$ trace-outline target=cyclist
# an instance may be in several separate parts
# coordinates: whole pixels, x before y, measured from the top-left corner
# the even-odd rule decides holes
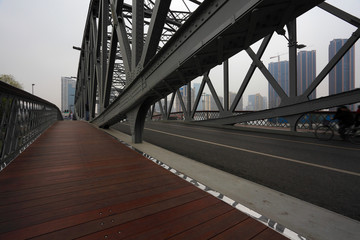
[[[334,116],[333,118],[338,120],[339,122],[339,129],[338,131],[342,139],[345,139],[345,132],[347,128],[351,127],[354,123],[354,119],[353,115],[349,109],[345,106],[344,105],[339,107],[338,107],[337,111]]]

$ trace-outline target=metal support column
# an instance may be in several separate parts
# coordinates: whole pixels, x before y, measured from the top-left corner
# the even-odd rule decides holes
[[[290,98],[293,98],[297,96],[297,45],[298,47],[297,42],[296,23],[296,19],[293,20],[287,24],[287,28],[289,33],[289,45],[288,43],[289,51],[289,88]]]
[[[223,64],[224,78],[224,111],[227,112],[229,111],[229,64],[228,60],[225,60]]]
[[[145,102],[145,103],[136,107],[132,110],[127,113],[127,119],[129,120],[132,138],[132,142],[135,143],[142,143],[142,139],[144,128],[147,113],[151,105],[150,103]]]
[[[188,120],[192,120],[190,119],[191,111],[191,101],[192,97],[191,90],[191,83],[190,81],[187,85],[187,104],[186,119]]]

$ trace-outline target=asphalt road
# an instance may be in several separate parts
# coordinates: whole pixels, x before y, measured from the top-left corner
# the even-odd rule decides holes
[[[323,142],[313,138],[301,137],[264,133],[257,133],[224,129],[201,127],[190,125],[175,123],[146,122],[144,140],[148,142],[190,158],[284,193],[360,221],[360,146],[343,141],[335,140]],[[120,123],[113,127],[130,135],[130,129],[127,123]]]

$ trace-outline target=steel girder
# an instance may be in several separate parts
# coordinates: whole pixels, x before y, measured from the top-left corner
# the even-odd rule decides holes
[[[360,102],[360,90],[358,89],[324,97],[317,99],[309,100],[310,95],[348,51],[357,42],[360,37],[360,19],[324,2],[318,5],[320,8],[332,14],[357,28],[341,48],[317,76],[303,94],[297,94],[295,86],[297,85],[296,80],[296,72],[290,73],[290,92],[289,96],[283,92],[283,90],[278,84],[273,77],[260,60],[260,57],[268,40],[264,39],[262,47],[260,47],[256,55],[251,48],[246,49],[247,54],[252,58],[253,62],[232,106],[232,111],[226,116],[216,119],[209,120],[200,124],[209,125],[217,125],[232,124],[276,117],[282,117],[288,119],[292,130],[296,131],[297,122],[303,114],[314,111],[344,105],[352,104]],[[257,66],[281,98],[281,103],[279,107],[262,111],[240,115],[234,115],[234,110],[246,86],[250,76]],[[290,48],[289,55],[290,65],[296,66],[296,54],[291,55],[291,50]],[[288,26],[290,39],[291,40],[291,32],[296,33],[296,25]],[[293,43],[296,43],[296,35],[293,35]],[[289,48],[292,47],[290,41]]]
[[[161,99],[195,78],[202,75],[214,67],[240,51],[245,49],[259,68],[256,58],[252,52],[250,45],[275,31],[287,25],[297,17],[323,1],[312,1],[242,0],[226,0],[204,1],[184,23],[170,18],[171,14],[165,10],[168,6],[161,1],[156,1],[152,7],[147,7],[138,1],[133,1],[131,14],[132,24],[131,38],[129,28],[124,22],[129,13],[128,7],[123,1],[109,0],[93,0],[90,5],[79,62],[78,81],[76,100],[77,110],[83,118],[86,104],[90,105],[90,111],[94,124],[103,127],[111,125],[126,117],[133,115],[131,124],[141,129],[141,124],[137,125],[138,111],[146,109],[157,100]],[[122,61],[123,86],[118,92],[116,99],[108,106],[109,93],[108,86],[112,79],[112,67],[117,59]],[[163,29],[162,34],[170,28],[166,26],[172,21],[180,22],[181,28],[161,47],[160,43],[159,28]],[[147,27],[147,34],[143,34],[146,15],[151,13],[151,18]],[[100,106],[100,114],[95,118],[95,106],[97,100]],[[286,98],[278,87],[277,94]],[[117,42],[118,47],[111,46]],[[287,105],[294,102],[285,101]],[[276,82],[272,84],[276,90]],[[156,45],[160,46],[154,51]]]
[[[331,96],[311,101],[309,100],[309,96],[324,79],[338,62],[350,48],[354,46],[359,37],[360,19],[324,2],[318,5],[318,7],[354,26],[357,28],[345,44],[324,68],[302,95],[298,93],[296,87],[297,83],[296,64],[297,59],[296,54],[297,41],[296,30],[296,21],[290,21],[287,25],[289,37],[290,83],[290,88],[289,95],[287,95],[261,61],[261,57],[265,50],[272,36],[271,34],[264,38],[261,45],[256,55],[250,47],[245,50],[253,60],[239,90],[238,91],[235,98],[232,102],[230,108],[226,105],[230,103],[228,85],[229,85],[228,66],[227,61],[224,61],[224,78],[224,97],[222,106],[216,92],[212,90],[212,84],[208,72],[205,74],[197,96],[187,95],[185,101],[190,102],[192,98],[196,97],[192,109],[188,108],[183,109],[184,118],[192,121],[197,120],[195,116],[205,85],[208,85],[212,96],[216,103],[218,111],[218,115],[217,119],[199,121],[198,124],[212,124],[217,125],[243,123],[256,120],[263,120],[267,118],[272,118],[281,117],[287,119],[291,125],[291,130],[296,131],[296,123],[303,114],[317,110],[325,109],[341,105],[351,104],[360,102],[358,94],[354,91]],[[270,85],[274,88],[281,99],[281,106],[292,106],[289,108],[277,108],[255,113],[244,113],[240,116],[235,110],[256,68],[260,69]],[[170,115],[174,100],[172,99],[171,104],[163,109],[161,104],[160,110],[163,119],[170,119]],[[181,103],[184,101],[180,95],[177,100]],[[190,117],[188,115],[191,110]]]
[[[138,51],[137,55],[141,56],[141,45],[145,42],[146,36],[141,29],[143,24],[147,27],[155,29],[149,32],[154,33],[149,37],[148,46],[144,46],[147,51],[146,58],[142,60],[142,64],[146,61],[161,48],[187,19],[191,13],[188,9],[194,6],[188,6],[189,3],[196,6],[202,3],[199,1],[184,1],[186,11],[170,10],[168,6],[171,1],[162,1],[158,5],[151,0],[144,1],[144,5],[139,1],[134,1],[135,7],[140,4],[139,9],[132,11],[132,5],[119,0],[104,0],[106,1],[92,0],[90,5],[81,48],[74,48],[81,50],[78,73],[78,77],[76,96],[77,113],[84,118],[87,104],[89,110],[91,119],[95,118],[95,111],[100,112],[105,108],[120,95],[127,84],[131,82],[135,71],[131,71],[132,66],[131,59],[135,51]],[[153,15],[158,17],[150,27],[150,20]],[[140,15],[133,18],[133,12]],[[97,102],[101,109],[96,109]],[[136,41],[132,44],[133,35]],[[140,12],[143,6],[143,16]],[[135,26],[133,32],[133,23]],[[131,49],[134,49],[133,54]]]
[[[254,112],[241,115],[220,118],[218,119],[213,119],[202,122],[202,124],[207,125],[228,125],[242,122],[246,122],[263,119],[267,119],[277,117],[286,117],[291,125],[291,127],[295,128],[297,122],[304,113],[308,113],[316,110],[323,109],[336,106],[343,105],[351,104],[360,102],[360,89],[356,89],[354,90],[338,94],[320,98],[309,101],[303,101],[281,106],[277,108]]]

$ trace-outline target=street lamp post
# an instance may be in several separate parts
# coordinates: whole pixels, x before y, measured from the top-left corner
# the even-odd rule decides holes
[[[34,96],[34,88],[35,84],[32,84],[32,93]]]

